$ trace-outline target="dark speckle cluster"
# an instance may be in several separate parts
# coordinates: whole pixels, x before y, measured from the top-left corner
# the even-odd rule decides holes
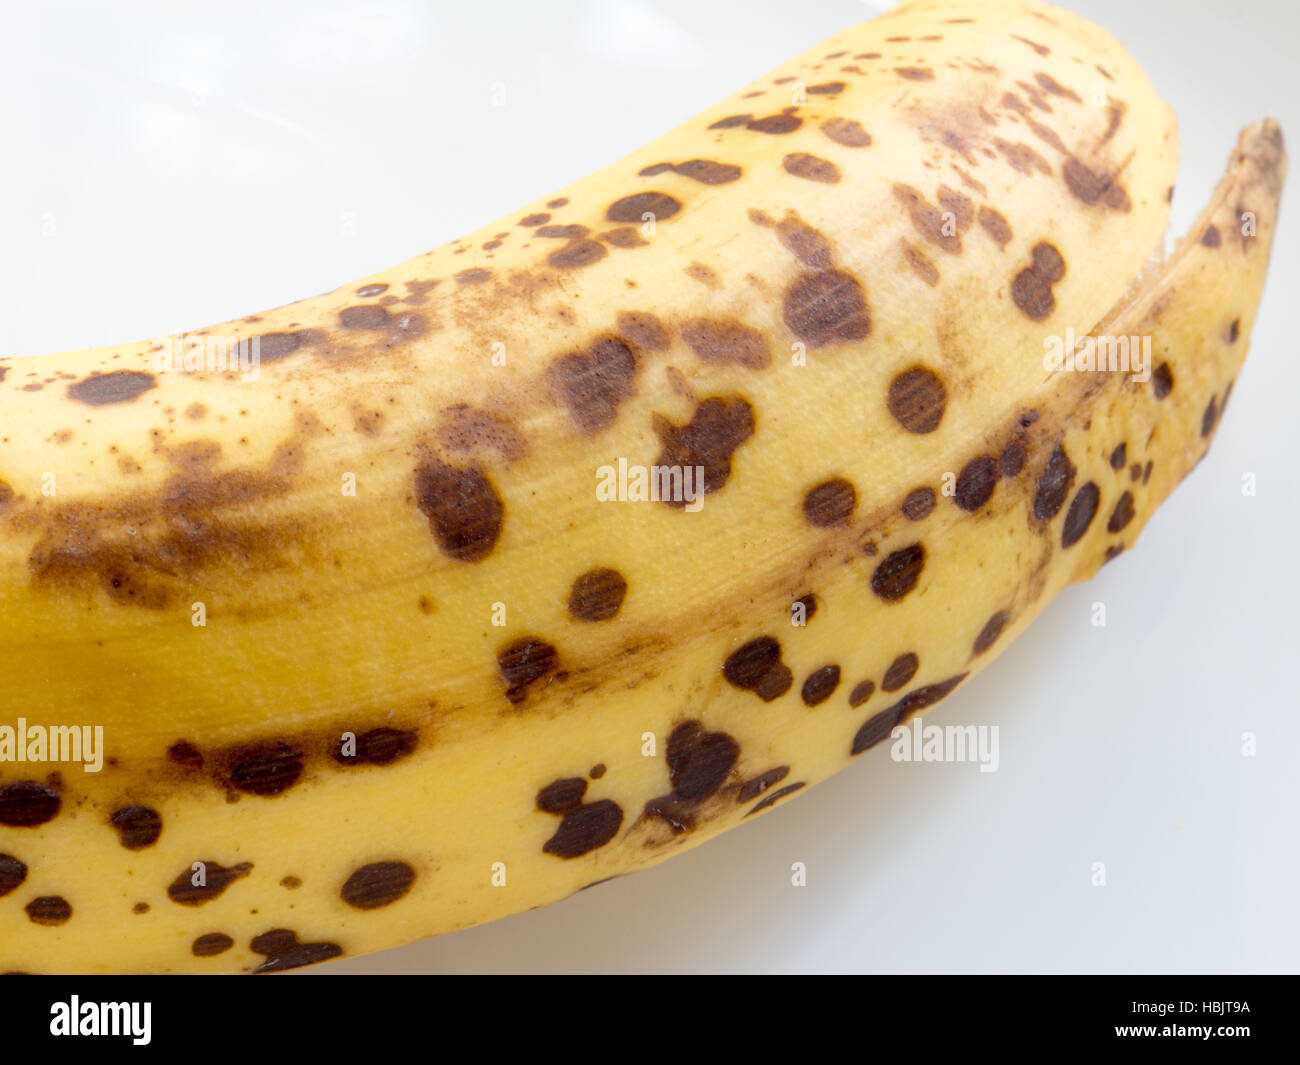
[[[859,755],[887,738],[893,729],[913,714],[934,705],[953,691],[966,678],[965,673],[938,683],[929,685],[912,691],[896,704],[874,715],[866,721],[854,736],[850,751],[851,755]]]
[[[558,653],[551,644],[532,636],[513,641],[501,650],[498,656],[498,669],[505,684],[507,698],[513,703],[522,703],[527,696],[529,688],[556,672],[558,664]]]
[[[341,955],[343,950],[336,943],[324,942],[300,943],[295,932],[285,929],[274,929],[254,937],[249,944],[251,951],[267,956],[267,960],[253,970],[256,975],[287,970],[325,961]]]
[[[723,732],[709,732],[699,721],[691,720],[676,726],[669,738],[666,754],[672,791],[668,794],[651,800],[645,805],[645,814],[666,821],[675,833],[692,828],[694,814],[699,805],[719,792],[728,779],[739,758],[740,747],[733,737]]]
[[[723,674],[727,681],[735,687],[756,694],[765,702],[771,702],[787,693],[793,685],[793,673],[781,660],[781,647],[779,641],[767,635],[747,642],[727,657],[723,667]]]
[[[623,810],[608,798],[588,803],[583,801],[588,785],[583,778],[563,778],[554,781],[539,791],[536,798],[537,810],[562,817],[560,825],[552,836],[543,845],[543,851],[563,859],[577,858],[605,845],[616,835],[623,821]]]
[[[1032,249],[1030,265],[1016,274],[1012,282],[1011,293],[1014,303],[1026,316],[1035,321],[1041,321],[1050,316],[1055,308],[1055,297],[1051,287],[1065,276],[1065,261],[1054,245],[1040,241]]]

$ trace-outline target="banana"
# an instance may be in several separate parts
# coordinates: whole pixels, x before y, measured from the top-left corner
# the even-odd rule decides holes
[[[535,907],[689,849],[829,776],[970,681],[1059,591],[1131,546],[1153,511],[1206,452],[1245,354],[1267,268],[1286,156],[1275,122],[1246,128],[1210,202],[1170,257],[1160,257],[1178,154],[1175,120],[1126,51],[1100,29],[1043,3],[980,0],[962,5],[916,1],[839,34],[630,156],[461,240],[325,295],[176,338],[0,362],[0,972],[269,972],[371,951]],[[1054,341],[1073,354],[1075,337],[1149,339],[1148,370],[1046,365]]]

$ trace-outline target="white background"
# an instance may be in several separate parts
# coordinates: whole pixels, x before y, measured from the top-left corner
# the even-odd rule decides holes
[[[1208,458],[1153,519],[1136,548],[1063,596],[977,680],[927,720],[1001,726],[1001,768],[890,762],[886,744],[805,795],[685,856],[554,905],[471,930],[308,972],[1295,971],[1300,968],[1300,686],[1297,678],[1300,356],[1298,333],[1300,190],[1292,176],[1251,355]],[[0,354],[34,354],[175,333],[313,295],[443,243],[619,157],[808,47],[886,5],[835,0],[561,0],[478,3],[397,0],[303,3],[228,0],[25,4],[0,5]],[[1300,146],[1300,14],[1295,0],[1080,0],[1067,4],[1118,35],[1180,115],[1183,155],[1172,219],[1179,233],[1210,193],[1242,124],[1271,113]],[[794,861],[807,863],[808,886],[789,885]],[[1091,886],[1092,863],[1106,863],[1107,887]],[[1107,627],[1089,623],[1094,601],[1106,603]],[[1258,496],[1241,496],[1242,473],[1256,474]],[[1257,735],[1257,756],[1241,756],[1243,732]]]

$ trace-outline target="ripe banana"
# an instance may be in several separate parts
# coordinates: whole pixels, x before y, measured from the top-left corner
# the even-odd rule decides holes
[[[1205,454],[1244,356],[1267,268],[1285,162],[1280,129],[1269,120],[1244,130],[1215,195],[1169,259],[1159,259],[1177,157],[1175,120],[1125,50],[1092,24],[1036,2],[981,0],[958,6],[921,0],[841,33],[627,158],[466,238],[329,294],[191,334],[181,358],[158,340],[0,364],[0,972],[271,972],[386,947],[537,906],[683,851],[829,776],[969,680],[1060,590],[1132,545],[1153,510]],[[1045,347],[1072,336],[1151,338],[1150,372],[1044,368]],[[209,368],[192,352],[230,337],[257,337],[258,363]]]

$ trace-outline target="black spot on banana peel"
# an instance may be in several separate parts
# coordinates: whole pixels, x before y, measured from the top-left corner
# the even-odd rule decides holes
[[[1173,117],[1128,55],[1111,38],[1064,11],[1008,0],[996,19],[953,19],[953,6],[916,3],[843,32],[613,166],[442,249],[313,299],[201,331],[209,337],[261,334],[260,378],[158,369],[149,342],[45,357],[31,364],[62,386],[36,389],[15,361],[0,378],[0,671],[0,725],[63,726],[70,706],[105,728],[103,772],[14,773],[0,762],[0,971],[273,972],[385,947],[562,898],[593,882],[640,869],[793,798],[884,740],[893,726],[960,693],[1061,588],[1132,547],[1152,513],[1212,444],[1246,352],[1265,278],[1285,165],[1281,131],[1270,121],[1246,128],[1211,199],[1169,259],[1143,273],[1165,227],[1177,152]],[[1044,340],[1073,335],[1152,337],[1152,374],[1044,372]],[[696,498],[635,499],[635,472],[659,465],[701,470]],[[751,96],[798,82],[818,89],[796,106]],[[1110,108],[1089,105],[1094,68],[1104,69]],[[816,604],[815,624],[791,624],[794,602]],[[833,79],[811,68],[844,51]],[[602,499],[602,468],[625,490]]]

